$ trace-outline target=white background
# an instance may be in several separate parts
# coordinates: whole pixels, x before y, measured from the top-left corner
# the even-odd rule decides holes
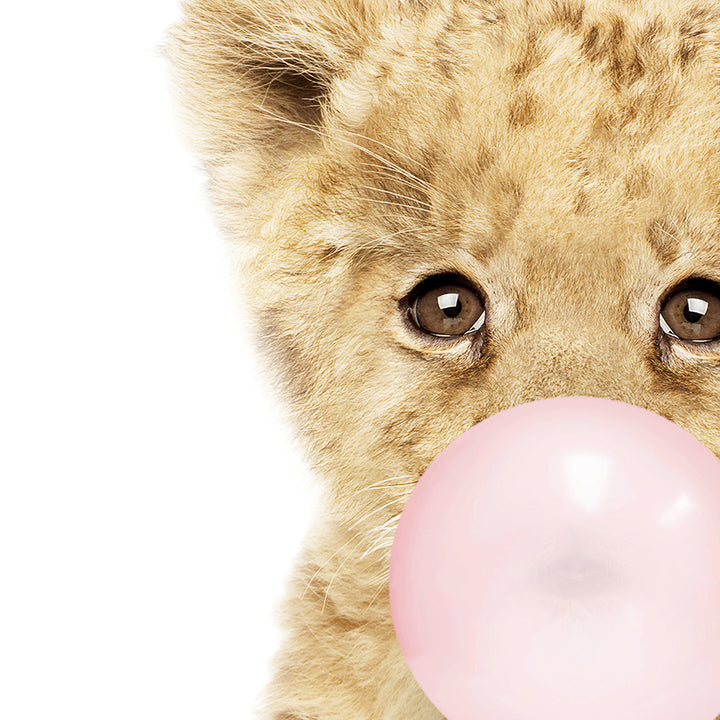
[[[223,241],[213,226],[197,166],[178,141],[158,45],[180,11],[174,0],[131,0],[120,3],[39,1],[4,5],[0,25],[0,547],[0,718],[146,719],[249,719],[278,640],[271,614],[316,502],[316,493],[256,373]]]

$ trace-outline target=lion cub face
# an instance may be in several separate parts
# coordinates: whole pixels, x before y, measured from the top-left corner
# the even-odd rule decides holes
[[[391,0],[261,0],[191,0],[170,44],[183,112],[188,116],[191,138],[208,171],[218,218],[237,248],[248,309],[255,316],[259,345],[267,354],[320,477],[326,482],[333,516],[362,530],[353,553],[386,560],[397,515],[417,478],[443,448],[475,423],[513,405],[558,395],[589,395],[625,401],[667,416],[720,454],[720,106],[720,3],[672,0],[638,3],[572,0],[395,2]]]

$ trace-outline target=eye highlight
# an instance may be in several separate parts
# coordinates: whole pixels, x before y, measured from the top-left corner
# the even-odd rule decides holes
[[[472,288],[469,282],[463,278],[442,276],[433,277],[422,283],[411,293],[410,310],[410,319],[422,331],[430,335],[442,337],[455,337],[471,334],[482,328],[485,320],[485,308],[479,293]]]
[[[663,304],[659,317],[660,328],[668,336],[693,343],[702,343],[720,339],[720,286],[715,282],[698,278],[689,280],[674,288],[668,295]]]

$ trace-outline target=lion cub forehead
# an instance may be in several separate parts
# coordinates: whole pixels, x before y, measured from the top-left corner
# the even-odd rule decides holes
[[[472,2],[438,3],[417,23],[394,19],[351,71],[338,78],[331,95],[329,132],[340,139],[334,149],[360,148],[360,164],[384,191],[444,215],[441,221],[486,238],[510,219],[521,218],[541,234],[552,235],[554,227],[578,226],[578,233],[612,233],[614,227],[628,229],[631,218],[641,236],[650,223],[693,210],[704,214],[716,205],[714,189],[720,181],[720,2],[534,0],[500,3]]]
[[[697,89],[696,104],[714,107],[720,64],[720,2],[650,0],[642,3],[613,0],[512,0],[502,3],[462,0],[454,3],[434,2],[420,20],[390,14],[379,36],[335,83],[330,96],[331,126],[357,131],[398,129],[416,145],[438,121],[462,115],[476,126],[515,129],[540,123],[570,124],[575,132],[584,125],[613,125],[624,119],[602,117],[617,112],[642,116],[645,126],[662,121],[676,105],[678,86]]]

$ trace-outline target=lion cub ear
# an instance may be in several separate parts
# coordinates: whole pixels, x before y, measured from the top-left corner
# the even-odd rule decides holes
[[[163,50],[170,61],[170,76],[182,133],[201,158],[212,165],[228,153],[238,150],[267,151],[275,156],[298,145],[318,140],[312,130],[321,124],[324,104],[334,77],[350,70],[362,51],[377,37],[384,20],[402,4],[404,0],[185,0],[182,20],[170,31]]]

